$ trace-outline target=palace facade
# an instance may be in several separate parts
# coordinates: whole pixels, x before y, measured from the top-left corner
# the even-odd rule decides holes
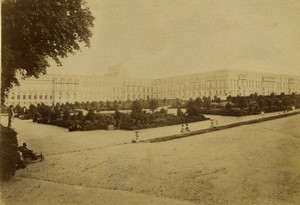
[[[277,94],[283,93],[290,94],[293,92],[300,93],[300,76],[270,73],[229,70],[221,70],[209,72],[168,78],[149,80],[151,79],[134,79],[121,77],[105,76],[98,77],[96,76],[84,76],[58,75],[48,74],[37,79],[33,78],[29,78],[24,80],[20,79],[20,86],[13,87],[8,94],[5,105],[13,105],[28,106],[32,104],[44,103],[48,105],[59,103],[67,103],[94,101],[109,101],[120,100],[122,101],[140,99],[150,99],[154,98],[161,99],[174,99],[178,98],[182,99],[186,99],[206,96],[226,98],[228,96],[246,96],[256,93],[259,95],[269,95],[273,92]]]

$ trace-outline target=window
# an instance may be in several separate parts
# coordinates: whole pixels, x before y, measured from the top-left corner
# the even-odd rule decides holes
[[[17,95],[17,99],[20,99],[20,95]]]
[[[31,95],[30,96],[29,94],[28,99],[31,99]]]
[[[42,95],[41,96],[40,94],[39,99],[42,99]]]
[[[45,98],[47,101],[47,97],[49,96],[45,95]]]
[[[26,95],[23,95],[23,99],[26,99]]]
[[[52,100],[52,96],[50,94],[50,100]]]
[[[37,99],[37,95],[34,95],[34,99],[36,100]]]
[[[14,99],[14,96],[11,96],[11,99]]]

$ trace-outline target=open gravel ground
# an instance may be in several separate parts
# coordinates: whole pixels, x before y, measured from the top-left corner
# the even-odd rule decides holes
[[[28,121],[15,120],[13,125],[18,132],[19,144],[26,142],[28,146],[36,151],[42,151],[45,155],[45,161],[32,163],[26,168],[18,171],[12,181],[1,183],[1,203],[6,204],[296,204],[300,204],[300,114],[289,117],[190,137],[177,140],[155,143],[129,143],[134,136],[131,131],[109,131],[69,132],[65,129],[47,125],[36,124]]]

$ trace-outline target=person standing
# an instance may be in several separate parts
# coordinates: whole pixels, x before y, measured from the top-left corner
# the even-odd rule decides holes
[[[14,114],[13,105],[10,105],[8,109],[8,128],[11,128],[12,118],[13,120]]]

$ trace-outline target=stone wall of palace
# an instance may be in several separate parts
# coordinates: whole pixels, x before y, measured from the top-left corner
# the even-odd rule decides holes
[[[110,101],[119,100],[124,101],[128,100],[157,98],[162,99],[174,99],[178,98],[182,99],[186,99],[207,96],[218,96],[224,99],[229,95],[234,96],[238,95],[243,96],[247,96],[254,93],[261,95],[268,95],[272,93],[279,94],[283,92],[290,94],[293,92],[300,93],[300,76],[288,75],[269,73],[228,70],[219,70],[210,72],[152,80],[123,78],[117,77],[82,76],[60,75],[49,75],[43,76],[37,79],[33,78],[22,80],[20,78],[20,86],[16,86],[11,89],[6,100],[7,105],[11,104],[15,105],[19,104],[27,107],[31,104],[43,103],[50,105],[58,103],[96,101]]]

